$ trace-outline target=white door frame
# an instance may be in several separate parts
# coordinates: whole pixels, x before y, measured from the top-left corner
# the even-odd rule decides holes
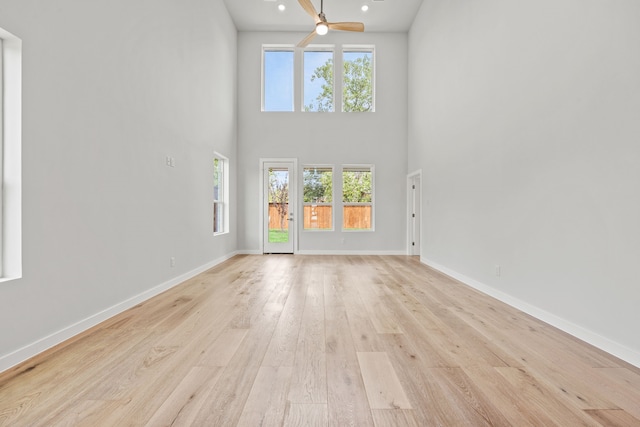
[[[297,158],[259,158],[259,198],[260,202],[259,227],[259,233],[260,251],[265,254],[265,224],[267,224],[268,219],[265,218],[265,205],[268,199],[268,194],[265,194],[266,183],[264,182],[265,170],[265,164],[272,163],[293,163],[293,169],[289,180],[290,190],[289,215],[293,218],[293,222],[290,226],[290,237],[293,243],[293,252],[295,255],[298,251],[298,227],[297,222],[298,202],[297,191],[298,171]]]
[[[407,255],[415,255],[420,256],[420,249],[422,241],[423,230],[422,223],[422,203],[421,199],[422,171],[421,169],[407,175]],[[414,194],[414,184],[417,187]],[[414,221],[413,214],[415,214],[415,223]],[[415,237],[414,234],[414,223],[415,225]]]

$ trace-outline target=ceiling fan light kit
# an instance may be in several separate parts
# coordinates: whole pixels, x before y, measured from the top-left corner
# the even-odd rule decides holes
[[[323,22],[321,22],[316,25],[316,30],[315,30],[318,35],[324,35],[328,33],[329,28],[327,24]]]
[[[323,0],[321,0],[321,11],[318,13],[310,0],[298,0],[303,9],[313,18],[316,25],[315,29],[300,42],[298,43],[297,47],[306,47],[316,35],[325,35],[330,30],[348,31],[357,32],[364,32],[364,24],[360,22],[342,22],[332,23],[327,21],[323,9]]]

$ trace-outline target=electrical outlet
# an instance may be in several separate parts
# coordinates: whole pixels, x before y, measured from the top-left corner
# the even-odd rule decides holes
[[[176,263],[175,257],[171,257],[170,260],[170,267],[175,267]]]
[[[495,275],[498,277],[502,276],[501,275],[501,266],[499,265],[495,265]]]

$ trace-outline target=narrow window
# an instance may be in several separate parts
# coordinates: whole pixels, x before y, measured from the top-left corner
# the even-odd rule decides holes
[[[333,171],[331,167],[311,166],[303,168],[303,190],[304,230],[333,230]]]
[[[345,112],[370,112],[374,111],[374,48],[345,48],[343,52],[343,106],[342,110]]]
[[[213,231],[214,235],[227,233],[229,228],[228,219],[228,171],[228,159],[216,153],[213,162],[214,166],[213,179],[214,183],[213,192]]]
[[[4,242],[4,220],[3,216],[4,198],[3,192],[4,188],[4,130],[3,124],[4,118],[4,107],[5,101],[3,88],[4,84],[3,71],[3,58],[4,54],[3,41],[0,37],[0,177],[2,177],[0,183],[0,277],[3,277],[3,253],[5,245]]]
[[[263,47],[263,71],[262,111],[269,112],[290,112],[294,111],[294,52],[293,48],[275,48]]]
[[[20,39],[0,28],[0,243],[0,282],[22,277],[22,220],[21,199],[22,195],[21,148],[21,122],[22,100],[21,90],[22,60],[22,43]]]
[[[310,50],[304,52],[304,71],[303,80],[304,84],[303,91],[304,100],[303,111],[310,112],[334,112],[334,68],[333,51],[321,50]]]
[[[350,231],[373,231],[373,166],[344,166],[342,174],[343,210],[343,230]]]

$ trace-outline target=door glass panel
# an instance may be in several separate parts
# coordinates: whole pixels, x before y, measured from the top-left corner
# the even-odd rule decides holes
[[[287,243],[289,239],[289,172],[287,168],[269,168],[269,200],[269,234],[268,239],[269,243]]]

